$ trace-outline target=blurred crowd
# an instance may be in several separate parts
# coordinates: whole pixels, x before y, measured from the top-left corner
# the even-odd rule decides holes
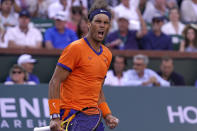
[[[122,50],[126,49],[137,50],[139,49],[144,50],[173,50],[191,52],[196,52],[197,48],[197,0],[107,0],[113,12],[113,17],[110,31],[104,42],[109,48]],[[0,48],[43,48],[54,49],[52,48],[63,49],[71,42],[86,35],[88,30],[87,21],[88,10],[94,0],[1,0],[0,17]],[[48,28],[43,32],[36,27],[33,21],[35,19],[46,19],[54,21],[54,26]]]
[[[106,0],[113,13],[113,17],[110,30],[104,41],[104,44],[111,49],[124,50],[171,50],[183,52],[197,52],[197,0]],[[30,48],[63,49],[73,41],[86,36],[88,29],[88,11],[94,0],[0,0],[0,48]],[[140,72],[131,70],[120,75],[127,78],[123,85],[129,85],[132,83],[135,85],[160,85],[169,86],[176,81],[170,82],[168,77],[162,72],[163,68],[168,64],[173,65],[173,60],[170,58],[163,58],[160,72],[156,72],[146,68],[148,59],[147,56],[138,55],[133,58],[134,65],[133,68],[137,69],[141,63],[144,68],[145,76],[140,76]],[[36,19],[53,21],[54,25],[43,31],[37,27],[34,21]],[[7,78],[8,82],[12,78],[11,74],[18,74],[15,72],[22,72],[24,71],[15,65],[14,65],[10,71],[10,78]],[[107,74],[110,75],[118,75],[115,68],[116,63],[113,63],[113,70]],[[120,56],[115,57],[115,61],[120,60],[124,61],[124,57]],[[110,84],[110,80],[106,80],[106,84]],[[126,77],[134,75],[132,78]],[[39,83],[38,81],[34,83]]]

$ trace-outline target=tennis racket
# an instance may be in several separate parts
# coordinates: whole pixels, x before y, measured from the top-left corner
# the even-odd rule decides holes
[[[80,127],[80,120],[79,122],[76,118],[76,120],[73,120],[75,117],[81,115],[86,114],[90,116],[90,117],[95,116],[94,119],[89,119],[91,120],[86,121],[86,125],[83,127],[88,127],[90,128],[85,131],[96,131],[96,130],[100,123],[102,118],[102,114],[100,109],[96,107],[86,107],[81,110],[76,112],[77,113],[72,114],[71,116],[61,123],[61,127],[64,128],[64,131],[77,131],[81,130],[82,127]],[[34,131],[50,131],[50,126],[47,126],[43,127],[38,127],[34,128]],[[96,115],[91,114],[95,112],[98,112],[98,114]],[[92,127],[88,126],[90,125],[95,125]]]

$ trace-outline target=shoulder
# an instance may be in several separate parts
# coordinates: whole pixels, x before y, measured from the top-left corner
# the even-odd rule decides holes
[[[6,85],[14,85],[14,82],[12,81],[7,81],[3,83]]]
[[[108,55],[111,59],[112,57],[112,53],[111,52],[106,46],[102,45],[103,51],[106,55],[107,53],[107,57]]]
[[[82,39],[84,38],[74,41],[65,48],[64,50],[71,50],[76,51],[74,52],[81,51],[84,47],[84,42],[86,42]]]
[[[176,77],[182,79],[184,79],[183,76],[175,72],[172,72],[172,77]]]
[[[56,31],[55,30],[55,27],[51,27],[47,29],[45,33],[52,32]]]
[[[154,70],[147,68],[146,67],[145,72],[153,74],[157,74]]]
[[[27,81],[26,84],[31,85],[35,85],[37,84],[33,81]]]

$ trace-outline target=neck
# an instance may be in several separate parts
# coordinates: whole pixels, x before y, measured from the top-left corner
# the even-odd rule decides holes
[[[116,76],[120,79],[122,76],[122,72],[117,71],[116,74]]]
[[[87,37],[86,37],[89,42],[91,46],[95,51],[100,52],[100,48],[101,42],[97,41],[93,39],[92,38],[88,33]]]
[[[160,36],[161,35],[161,31],[154,31],[154,33],[156,36]]]
[[[2,10],[2,14],[4,17],[8,17],[9,16],[9,12],[3,12]]]
[[[64,33],[64,29],[58,29],[59,34],[60,33]]]
[[[122,36],[126,36],[128,34],[128,30],[123,30],[125,31],[120,31],[120,35]]]
[[[139,72],[138,75],[140,78],[144,76],[144,70],[143,72]]]
[[[164,74],[162,76],[163,79],[168,80],[169,76]]]
[[[21,31],[22,32],[27,33],[28,31],[28,27],[24,27],[20,26],[19,27]]]

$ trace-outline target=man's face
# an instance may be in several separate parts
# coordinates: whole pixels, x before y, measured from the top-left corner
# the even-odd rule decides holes
[[[135,59],[133,62],[133,69],[138,73],[140,73],[144,72],[145,67],[146,69],[146,64],[145,64],[143,59]]]
[[[60,2],[63,6],[67,6],[67,0],[60,0]]]
[[[158,19],[159,20],[154,20],[152,24],[153,24],[153,28],[152,26],[153,31],[161,31],[161,28],[163,24],[163,21],[162,21]]]
[[[94,16],[93,20],[90,22],[88,22],[89,32],[89,33],[93,40],[97,41],[98,42],[102,42],[107,34],[109,30],[110,26],[110,21],[108,16],[104,14],[96,14],[98,15]]]
[[[163,75],[168,76],[170,76],[171,72],[172,74],[173,68],[173,64],[172,60],[167,60],[169,61],[162,61],[162,63],[160,67],[161,71],[163,74]]]
[[[67,21],[55,20],[55,27],[59,30],[61,30],[65,28],[66,22]]]
[[[124,19],[125,18],[122,18],[118,19],[118,27],[121,33],[123,30],[123,32],[127,31],[129,27],[129,23],[128,20]]]
[[[32,73],[34,68],[34,63],[24,63],[20,65],[29,73]]]
[[[12,3],[11,0],[7,0],[3,2],[2,5],[2,11],[4,11],[8,13],[10,12],[12,7]]]
[[[177,9],[174,9],[170,11],[169,17],[170,21],[173,21],[171,22],[175,21],[175,22],[179,21],[179,13]]]
[[[123,71],[125,67],[124,58],[122,57],[116,56],[118,57],[115,57],[114,63],[113,67],[114,65],[114,70],[118,72],[123,72]]]
[[[19,23],[20,27],[22,27],[27,28],[30,21],[30,18],[26,16],[22,16],[20,17],[19,18]]]

